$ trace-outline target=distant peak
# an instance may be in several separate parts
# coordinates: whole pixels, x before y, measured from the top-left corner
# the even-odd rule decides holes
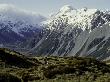
[[[6,21],[4,22],[8,21],[6,22],[10,21],[14,23],[19,22],[17,21],[22,21],[23,23],[28,24],[28,23],[31,24],[39,24],[43,21],[47,19],[45,17],[41,15],[36,13],[37,12],[33,12],[23,9],[21,9],[11,4],[0,4],[0,21]]]
[[[68,12],[74,9],[73,8],[73,7],[69,5],[67,5],[63,6],[60,10],[62,12]]]

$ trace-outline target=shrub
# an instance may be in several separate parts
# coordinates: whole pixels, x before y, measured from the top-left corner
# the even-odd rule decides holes
[[[22,77],[23,81],[24,82],[32,81],[37,80],[41,79],[40,78],[40,77],[34,74],[24,73]]]
[[[0,82],[22,82],[21,79],[20,79],[17,77],[7,73],[0,73]]]

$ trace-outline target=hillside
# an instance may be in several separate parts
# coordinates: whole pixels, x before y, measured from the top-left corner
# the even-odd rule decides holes
[[[12,78],[16,81],[20,82],[20,79],[23,82],[58,82],[109,82],[110,76],[109,78],[110,72],[110,66],[109,66],[104,63],[100,61],[98,61],[92,58],[88,58],[84,57],[85,58],[79,57],[58,57],[54,56],[46,57],[28,57],[28,58],[16,52],[12,51],[8,49],[0,49],[0,61],[1,59],[0,65],[1,63],[0,71],[0,75],[1,81],[5,81],[6,82],[6,80],[4,80],[4,78],[8,80],[11,82],[12,80]],[[2,67],[3,62],[7,65],[3,66]]]
[[[17,52],[7,49],[3,48],[0,48],[0,62],[3,62],[4,63],[6,67],[13,67],[11,66],[22,68],[27,68],[37,65],[35,63],[30,60],[26,57]]]

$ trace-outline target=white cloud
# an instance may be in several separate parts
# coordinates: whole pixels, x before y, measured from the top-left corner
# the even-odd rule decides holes
[[[38,14],[35,12],[28,11],[23,9],[18,8],[15,6],[11,4],[0,4],[0,14],[2,18],[2,20],[8,20],[6,19],[16,21],[17,20],[21,20],[27,23],[33,23],[34,24],[42,22],[42,21],[46,19],[42,16],[43,15]]]

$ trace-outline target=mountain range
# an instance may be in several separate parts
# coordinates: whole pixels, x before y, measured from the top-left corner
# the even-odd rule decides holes
[[[110,44],[109,40],[110,34],[110,28],[109,30],[110,24],[109,25],[110,19],[110,12],[108,11],[103,11],[96,9],[89,9],[85,8],[79,9],[75,9],[68,5],[62,7],[58,12],[52,15],[51,16],[51,17],[44,22],[45,30],[44,28],[45,33],[41,40],[37,43],[35,47],[30,50],[30,52],[39,55],[45,55],[62,56],[87,56],[94,57],[100,60],[101,60],[105,59],[109,57],[109,48]]]
[[[40,31],[41,33],[42,28],[41,24],[43,20],[44,21],[46,18],[44,16],[37,14],[36,13],[23,10],[19,9],[12,5],[3,4],[1,5],[0,6],[0,46],[3,47],[1,46],[5,47],[3,46],[8,47],[14,47],[14,48],[16,47],[27,40],[37,35],[39,35]]]
[[[19,49],[23,48],[28,54],[33,54],[39,56],[50,56],[48,55],[55,56],[81,56],[94,57],[100,60],[102,60],[109,59],[110,47],[110,11],[104,11],[96,9],[90,9],[86,8],[78,9],[73,8],[72,6],[66,5],[60,9],[59,10],[59,11],[53,14],[49,17],[47,18],[43,16],[39,15],[34,14],[36,13],[31,13],[17,9],[14,7],[13,6],[9,7],[2,5],[0,8],[0,42],[1,46],[9,47],[10,48],[15,49],[15,47],[19,48]],[[11,45],[14,45],[14,48],[12,48],[13,46]]]

